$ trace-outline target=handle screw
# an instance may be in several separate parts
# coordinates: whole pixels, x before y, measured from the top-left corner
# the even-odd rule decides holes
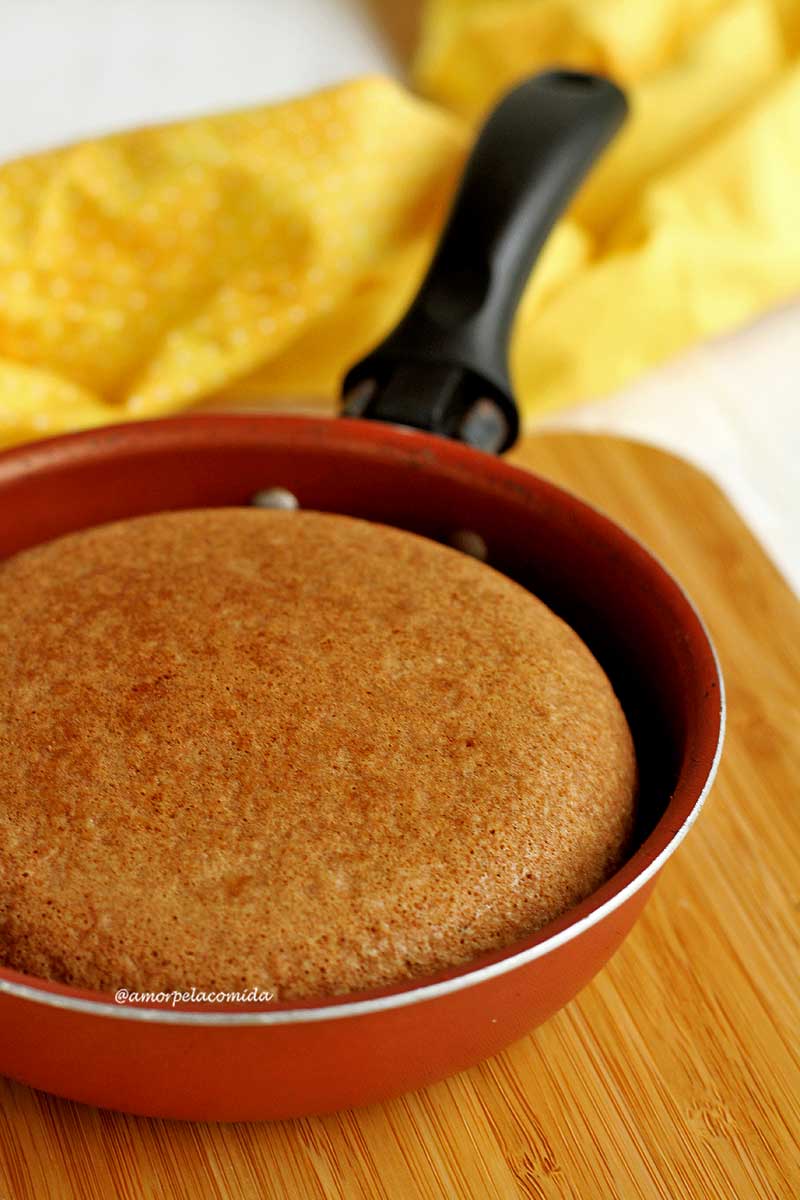
[[[488,558],[488,548],[485,540],[480,534],[472,530],[457,530],[451,534],[448,540],[452,547],[482,562],[486,562]]]
[[[459,426],[458,435],[463,442],[490,453],[498,453],[505,444],[509,433],[509,424],[499,405],[489,398],[480,398],[468,409]]]
[[[250,502],[252,506],[268,509],[290,511],[299,509],[299,502],[296,496],[285,488],[279,487],[275,487],[259,491],[253,495]]]

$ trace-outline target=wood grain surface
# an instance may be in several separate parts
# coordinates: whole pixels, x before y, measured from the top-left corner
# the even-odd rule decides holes
[[[193,1125],[126,1117],[60,1101],[7,1081],[0,1081],[0,1196],[3,1200],[237,1198],[418,1198],[534,1200],[621,1198],[625,1200],[793,1200],[800,1195],[800,1034],[798,918],[800,914],[800,737],[800,607],[754,539],[713,484],[686,464],[645,446],[592,437],[555,435],[529,439],[513,457],[592,500],[643,538],[682,580],[707,618],[722,659],[729,699],[728,739],[718,782],[699,822],[663,874],[644,916],[622,949],[591,986],[549,1023],[493,1060],[429,1089],[380,1106],[327,1118],[273,1124]]]

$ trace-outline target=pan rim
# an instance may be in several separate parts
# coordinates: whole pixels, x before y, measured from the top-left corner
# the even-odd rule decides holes
[[[634,877],[595,908],[534,945],[504,954],[481,966],[455,968],[457,973],[442,979],[394,991],[384,989],[379,996],[337,1002],[335,997],[307,1007],[214,1012],[127,1005],[104,998],[111,994],[97,992],[98,1000],[81,990],[43,979],[28,983],[7,977],[20,974],[0,966],[0,994],[76,1013],[149,1023],[201,1027],[264,1027],[308,1024],[377,1014],[434,1000],[484,983],[528,965],[583,935],[622,906],[653,878],[682,843],[700,813],[715,780],[723,748],[727,716],[725,686],[717,651],[704,621],[685,589],[663,562],[640,539],[588,501],[532,471],[502,462],[504,470],[529,476],[599,517],[655,564],[667,581],[674,587],[693,616],[712,661],[718,692],[718,729],[713,757],[701,788],[687,815],[662,848]],[[260,421],[287,427],[297,421],[367,429],[374,435],[375,423],[349,419],[345,422],[319,417],[260,414],[209,413],[158,419],[139,423],[109,426],[72,435],[62,435],[12,449],[2,458],[46,458],[53,445],[91,443],[99,436],[147,428],[196,424]],[[410,433],[441,453],[443,444],[458,455],[481,453],[415,430],[383,426],[380,439],[400,445]],[[654,828],[637,851],[641,853],[669,819],[672,799]]]

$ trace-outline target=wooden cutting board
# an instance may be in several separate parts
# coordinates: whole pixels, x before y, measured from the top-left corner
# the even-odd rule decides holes
[[[5,1200],[239,1199],[382,1198],[638,1200],[795,1200],[800,1194],[800,947],[797,930],[800,913],[800,606],[740,519],[713,484],[686,463],[641,445],[597,437],[556,435],[529,439],[513,457],[599,505],[645,540],[685,584],[709,623],[722,660],[729,700],[728,738],[718,781],[698,825],[665,870],[643,918],[619,953],[591,986],[549,1023],[491,1061],[418,1094],[340,1116],[275,1124],[193,1125],[125,1117],[64,1102],[0,1080],[0,1199]]]

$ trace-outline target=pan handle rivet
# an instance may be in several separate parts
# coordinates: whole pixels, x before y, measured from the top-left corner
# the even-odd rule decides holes
[[[498,403],[491,399],[485,397],[477,400],[466,413],[459,426],[458,437],[468,444],[490,453],[499,453],[508,440],[510,429],[509,422]]]
[[[285,488],[279,487],[274,487],[256,492],[252,497],[250,502],[252,506],[269,509],[292,511],[299,508],[299,503],[297,497]]]
[[[349,389],[343,399],[343,415],[350,417],[362,417],[366,412],[378,389],[377,379],[368,378],[361,381]]]
[[[457,530],[451,534],[448,540],[450,545],[454,548],[482,562],[486,562],[488,558],[488,547],[483,537],[475,531],[469,530]]]

